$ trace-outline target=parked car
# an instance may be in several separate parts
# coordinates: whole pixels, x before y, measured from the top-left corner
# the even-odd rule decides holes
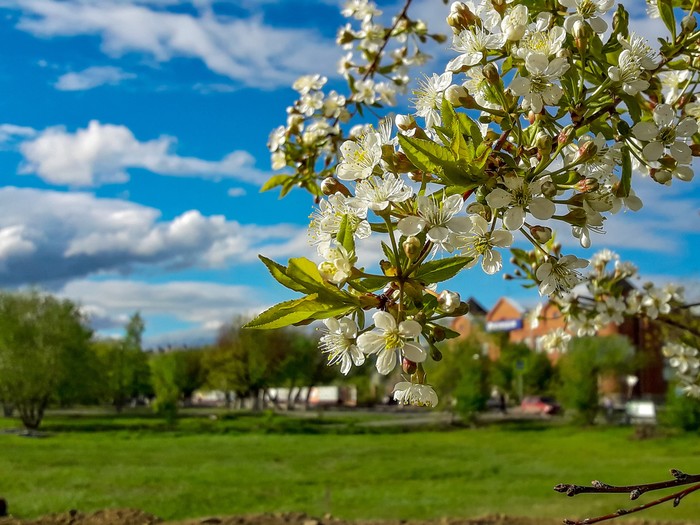
[[[538,396],[527,396],[522,401],[520,406],[523,413],[547,415],[553,415],[558,413],[561,411],[561,407],[552,397]]]

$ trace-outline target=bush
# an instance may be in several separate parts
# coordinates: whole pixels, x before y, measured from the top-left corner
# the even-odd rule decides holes
[[[700,430],[700,400],[696,398],[690,397],[681,392],[677,384],[671,384],[667,393],[666,402],[666,408],[662,417],[662,424],[685,431],[696,431]]]

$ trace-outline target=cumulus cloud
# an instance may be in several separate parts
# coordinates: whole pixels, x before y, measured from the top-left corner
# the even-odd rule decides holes
[[[218,215],[205,216],[193,209],[169,221],[160,220],[160,210],[116,199],[103,199],[87,193],[53,191],[5,187],[0,189],[0,275],[0,286],[39,284],[54,287],[72,279],[111,272],[126,274],[146,268],[162,270],[177,270],[191,268],[212,268],[257,262],[257,254],[261,252],[280,259],[305,252],[305,229],[285,224],[263,226],[251,224],[245,225]]]
[[[209,178],[213,179],[230,178],[258,185],[268,178],[266,174],[254,168],[255,158],[245,151],[233,151],[217,162],[191,157],[183,157],[172,152],[176,139],[164,136],[148,141],[139,141],[127,127],[121,125],[105,124],[92,120],[86,128],[72,133],[61,126],[51,127],[38,133],[23,135],[30,137],[19,145],[19,150],[25,158],[19,173],[37,175],[50,184],[78,187],[88,187],[108,183],[126,182],[129,178],[127,170],[131,168],[142,168],[161,175]],[[18,136],[26,128],[20,128],[13,133]],[[4,128],[0,125],[0,139]]]
[[[104,85],[117,85],[123,80],[135,78],[136,75],[124,71],[120,68],[111,66],[94,66],[78,72],[70,72],[60,76],[54,86],[59,90],[66,91],[79,91],[92,89]]]
[[[19,139],[25,139],[29,137],[33,137],[38,133],[33,128],[29,127],[10,124],[0,124],[0,144],[7,144]]]
[[[102,50],[110,56],[119,56],[133,52],[143,53],[162,63],[178,57],[200,59],[210,70],[249,86],[260,87],[288,86],[299,75],[314,72],[333,73],[339,55],[333,43],[321,37],[318,32],[305,29],[291,29],[269,26],[258,16],[245,19],[218,16],[204,3],[198,15],[170,12],[157,6],[114,0],[91,1],[87,0],[16,0],[3,2],[4,5],[19,8],[23,14],[18,25],[20,29],[41,37],[95,35],[101,38]]]

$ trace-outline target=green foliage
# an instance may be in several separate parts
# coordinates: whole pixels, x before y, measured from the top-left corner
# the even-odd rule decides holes
[[[570,344],[569,349],[560,359],[558,363],[560,384],[558,390],[558,395],[565,408],[574,410],[574,422],[587,425],[593,424],[599,409],[599,392],[598,381],[600,374],[605,373],[623,374],[633,372],[635,364],[633,358],[634,350],[627,339],[621,336],[611,336],[607,337],[585,337],[573,339]]]
[[[91,335],[76,304],[36,292],[20,293],[0,293],[0,399],[16,408],[26,428],[32,430],[40,426],[46,407],[53,401],[65,404],[89,398],[94,391],[95,364],[88,345]]]
[[[149,397],[153,394],[151,383],[148,355],[142,350],[142,336],[145,326],[140,313],[136,312],[131,317],[125,328],[124,337],[120,340],[104,340],[93,343],[94,350],[100,362],[102,385],[102,398],[109,402],[119,411],[134,399]]]
[[[668,426],[689,432],[695,432],[700,431],[700,400],[689,396],[681,392],[676,384],[672,383],[669,387],[666,398],[666,406],[661,418],[662,422]]]
[[[504,343],[501,347],[500,357],[492,366],[490,378],[492,384],[497,387],[503,392],[507,393],[510,398],[516,399],[520,396],[518,381],[522,381],[523,395],[549,394],[551,389],[554,376],[554,369],[546,354],[534,352],[524,344],[518,344]]]
[[[153,407],[156,413],[165,418],[168,423],[174,423],[177,417],[178,406],[181,398],[181,390],[182,378],[184,375],[183,362],[180,358],[177,351],[154,355],[149,362],[153,387],[155,394],[155,399],[153,403]]]
[[[481,345],[474,339],[466,339],[441,347],[442,359],[437,366],[428,364],[428,380],[440,394],[440,406],[445,407],[454,406],[455,411],[462,417],[465,422],[472,423],[477,413],[483,410],[489,395],[488,370],[489,364],[487,358],[481,355]]]

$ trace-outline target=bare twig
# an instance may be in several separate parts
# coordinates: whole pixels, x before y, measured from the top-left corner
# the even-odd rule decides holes
[[[685,496],[700,489],[700,474],[690,475],[676,469],[671,469],[671,474],[674,478],[673,480],[644,484],[625,486],[615,486],[606,484],[599,481],[593,481],[590,486],[586,486],[567,484],[560,484],[554,487],[554,490],[572,497],[578,494],[589,493],[606,494],[615,493],[629,493],[630,500],[635,500],[646,492],[685,485],[694,484],[690,487],[642,505],[628,509],[621,509],[609,514],[592,518],[587,518],[580,520],[564,520],[564,525],[590,525],[647,509],[672,500],[675,508]]]

